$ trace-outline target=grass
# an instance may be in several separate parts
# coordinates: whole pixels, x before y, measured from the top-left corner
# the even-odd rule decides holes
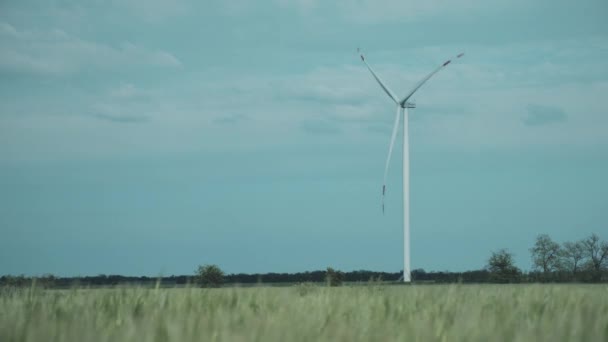
[[[129,288],[52,290],[32,289],[0,289],[0,341],[154,341],[383,341],[608,341],[608,285],[444,285],[384,286],[377,285],[331,288],[312,285],[299,285],[284,288],[270,287],[203,289],[194,288],[166,289]]]

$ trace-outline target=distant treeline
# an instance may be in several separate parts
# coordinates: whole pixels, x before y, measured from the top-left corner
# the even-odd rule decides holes
[[[31,286],[34,281],[37,286],[51,288],[90,287],[107,286],[153,286],[158,285],[165,287],[185,286],[189,284],[196,286],[198,282],[197,276],[184,275],[159,277],[110,275],[104,275],[77,277],[56,277],[52,275],[46,275],[39,277],[28,277],[22,276],[0,276],[0,286]],[[280,284],[293,284],[310,282],[315,283],[325,283],[327,278],[327,271],[317,271],[292,273],[236,274],[229,274],[224,276],[224,285]],[[504,282],[495,280],[490,272],[484,269],[461,272],[427,272],[422,269],[417,269],[412,272],[412,281],[420,283],[487,283]],[[585,275],[583,271],[576,280],[566,274],[555,274],[552,279],[546,279],[540,271],[520,274],[517,279],[511,279],[510,283],[561,282],[595,282],[606,281],[606,275],[600,279],[594,278],[592,274]],[[344,282],[348,283],[378,281],[397,282],[403,273],[378,272],[362,270],[347,272],[342,272]]]
[[[0,285],[30,286],[34,280],[40,287],[52,287],[65,288],[77,286],[147,285],[152,286],[158,284],[164,287],[169,286],[175,286],[191,284],[195,285],[199,282],[196,276],[186,275],[157,277],[112,275],[104,275],[77,277],[57,277],[49,274],[40,277],[12,276],[0,276]],[[284,273],[228,274],[224,276],[224,284],[281,284],[290,283],[294,284],[310,282],[317,283],[325,282],[327,277],[327,271],[322,270],[308,272]],[[483,270],[460,272],[426,272],[420,268],[412,272],[413,281],[440,283],[465,282],[490,282],[489,271]],[[396,281],[400,279],[402,272],[378,272],[362,270],[347,272],[342,272],[343,282]]]
[[[565,242],[561,244],[553,241],[546,233],[538,236],[530,251],[534,269],[529,272],[523,272],[515,265],[513,254],[504,249],[492,253],[484,269],[461,272],[427,272],[422,269],[413,270],[411,274],[413,282],[424,283],[522,283],[545,282],[608,282],[608,242],[602,240],[595,234],[576,242]],[[162,286],[204,285],[209,283],[208,279],[212,274],[216,279],[211,282],[216,285],[227,284],[293,284],[311,282],[326,282],[329,278],[347,283],[377,281],[397,282],[403,273],[376,272],[364,270],[345,272],[341,272],[330,267],[326,270],[294,273],[234,274],[225,275],[217,265],[208,265],[191,275],[186,275],[163,277],[139,277],[116,275],[103,275],[79,277],[59,277],[49,274],[40,277],[12,276],[0,276],[0,286],[30,286],[34,284],[43,287],[51,287],[64,288],[78,286],[107,286],[126,285],[149,286],[157,285]]]
[[[0,285],[30,286],[34,280],[39,286],[48,287],[101,286],[132,285],[154,285],[158,284],[162,286],[196,285],[198,280],[196,275],[177,275],[159,277],[111,275],[104,275],[76,277],[58,277],[48,274],[40,277],[12,276],[0,276]],[[309,272],[287,273],[226,274],[223,278],[223,284],[271,284],[317,282],[326,282],[326,270],[320,270]],[[344,272],[344,281],[351,282],[378,280],[395,281],[401,276],[400,272],[393,273],[366,271]]]

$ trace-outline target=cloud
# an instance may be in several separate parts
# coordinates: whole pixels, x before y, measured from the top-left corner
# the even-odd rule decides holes
[[[136,100],[142,100],[148,98],[152,96],[148,91],[145,91],[137,87],[133,84],[129,83],[122,83],[117,87],[109,91],[109,97],[116,100],[127,100],[131,101]]]
[[[92,116],[95,118],[116,123],[142,123],[150,121],[150,115],[146,114],[146,108],[138,104],[112,101],[114,102],[103,102],[97,103],[92,106]]]
[[[486,1],[476,0],[462,0],[455,2],[447,2],[443,0],[411,1],[405,0],[345,0],[333,2],[329,2],[318,0],[272,0],[282,8],[291,8],[302,14],[313,15],[317,16],[326,13],[336,13],[340,16],[350,21],[371,23],[397,21],[415,21],[442,14],[470,14],[477,11],[494,11],[508,7],[520,6],[526,2],[517,0],[509,1],[504,0],[494,1],[490,4]]]
[[[145,116],[139,115],[124,115],[126,114],[115,115],[104,113],[95,113],[94,117],[99,119],[117,123],[139,123],[148,122],[149,118]]]
[[[161,50],[150,50],[130,42],[125,42],[116,46],[85,40],[58,29],[52,29],[47,31],[35,30],[19,30],[8,23],[0,22],[0,71],[15,73],[54,74],[73,73],[92,68],[106,70],[148,67],[158,67],[173,68],[181,66],[181,62],[169,52]]]
[[[386,136],[390,136],[392,130],[391,126],[372,123],[371,123],[366,126],[365,127],[366,130],[373,133],[378,133]]]
[[[291,84],[286,84],[276,96],[281,100],[305,102],[331,105],[348,104],[359,104],[364,103],[368,100],[368,96],[363,91],[361,87],[357,87],[350,85],[339,85],[333,82],[322,82],[325,80],[317,80],[315,83],[304,80],[297,85]]]
[[[81,20],[87,20],[94,19],[105,16],[108,13],[113,13],[112,20],[116,20],[116,13],[124,14],[131,20],[140,18],[148,22],[157,23],[186,14],[191,10],[193,2],[188,0],[90,0],[86,1],[76,0],[55,0],[51,1],[37,1],[36,8],[44,12],[45,16],[53,16],[63,21],[76,19]],[[29,11],[31,16],[32,6],[27,3],[33,1],[21,1],[23,8],[20,3],[13,4],[13,8],[22,11]]]
[[[159,108],[158,96],[151,91],[140,88],[130,83],[123,83],[118,86],[110,89],[96,96],[89,112],[94,118],[116,123],[143,123],[151,121],[152,116]]]
[[[249,120],[249,116],[242,114],[233,114],[229,115],[225,115],[221,117],[215,118],[213,121],[214,124],[218,124],[222,125],[229,124],[236,124],[243,121]]]
[[[329,134],[336,134],[341,132],[340,128],[335,122],[331,122],[326,120],[305,120],[300,123],[301,129],[308,133],[324,135]]]
[[[525,125],[530,126],[537,126],[551,124],[559,122],[567,121],[567,116],[563,109],[555,107],[532,104],[527,105],[527,114],[522,120]]]
[[[114,4],[118,6],[123,6],[129,10],[132,15],[138,15],[149,21],[155,21],[153,22],[161,21],[165,19],[175,17],[186,14],[190,8],[190,6],[185,0],[114,0]]]
[[[0,22],[0,36],[10,36],[15,37],[19,35],[19,34],[15,28],[13,26],[3,22]]]
[[[323,139],[360,144],[385,144],[390,134],[395,112],[394,106],[351,50],[338,49],[324,52],[306,51],[306,58],[299,56],[303,49],[288,50],[280,57],[256,62],[251,66],[234,68],[232,61],[210,65],[205,62],[189,65],[189,72],[180,72],[162,82],[139,74],[115,73],[93,85],[79,88],[77,97],[61,78],[46,83],[65,87],[52,93],[47,90],[4,92],[3,113],[13,113],[15,123],[20,113],[28,113],[41,121],[32,120],[20,126],[13,122],[3,123],[6,131],[25,132],[36,126],[44,138],[11,136],[4,139],[6,146],[26,146],[16,153],[34,158],[45,155],[27,144],[27,139],[41,141],[40,146],[59,140],[66,141],[65,154],[86,155],[86,151],[70,150],[81,139],[89,139],[94,147],[112,136],[112,143],[103,147],[106,154],[176,152],[200,149],[244,149],[317,144]],[[435,76],[416,96],[417,108],[412,111],[411,136],[417,147],[446,148],[478,149],[488,146],[508,147],[541,144],[597,144],[606,142],[606,105],[601,99],[607,90],[608,83],[599,83],[606,65],[605,39],[598,39],[599,48],[590,46],[577,52],[585,42],[565,44],[563,40],[512,45],[466,46],[466,57]],[[403,48],[399,50],[369,49],[369,59],[376,71],[396,93],[402,94],[460,47],[432,45],[424,48]],[[523,118],[528,103],[549,104],[557,103],[568,116],[565,124],[549,125],[547,129],[531,129],[521,121],[538,125],[538,114],[530,114]],[[35,32],[4,25],[1,34],[7,42],[13,37]],[[72,40],[71,35],[58,30],[48,35],[57,41]],[[44,117],[60,117],[55,130],[45,127]],[[73,123],[72,137],[63,133],[63,122]],[[135,45],[121,47],[129,55],[139,48]],[[591,61],[584,54],[596,55],[593,68],[586,67]],[[100,66],[92,71],[92,75],[107,75]],[[127,152],[119,142],[131,144]],[[593,78],[591,82],[571,73]],[[38,108],[31,108],[26,104],[36,102]],[[103,88],[108,83],[115,85],[110,89]],[[555,56],[560,50],[565,57]],[[77,118],[68,117],[73,112]]]
[[[321,1],[315,0],[274,0],[275,3],[281,7],[286,8],[291,7],[295,8],[299,11],[307,12],[315,9],[319,7]]]

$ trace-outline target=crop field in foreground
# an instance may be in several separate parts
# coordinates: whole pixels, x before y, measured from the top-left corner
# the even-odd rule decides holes
[[[0,341],[114,341],[351,341],[608,341],[608,285],[435,285],[389,286],[374,285],[331,288],[311,285],[299,285],[288,287],[270,287],[203,289],[197,288],[165,289],[129,288],[52,290],[30,289],[0,289]]]

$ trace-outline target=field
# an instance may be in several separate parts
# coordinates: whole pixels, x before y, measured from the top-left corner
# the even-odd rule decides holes
[[[372,285],[331,288],[312,285],[299,285],[288,287],[266,287],[209,289],[189,288],[175,289],[139,288],[50,290],[34,289],[0,289],[0,341],[154,341],[410,341],[608,341],[608,285],[434,285],[390,286]]]

